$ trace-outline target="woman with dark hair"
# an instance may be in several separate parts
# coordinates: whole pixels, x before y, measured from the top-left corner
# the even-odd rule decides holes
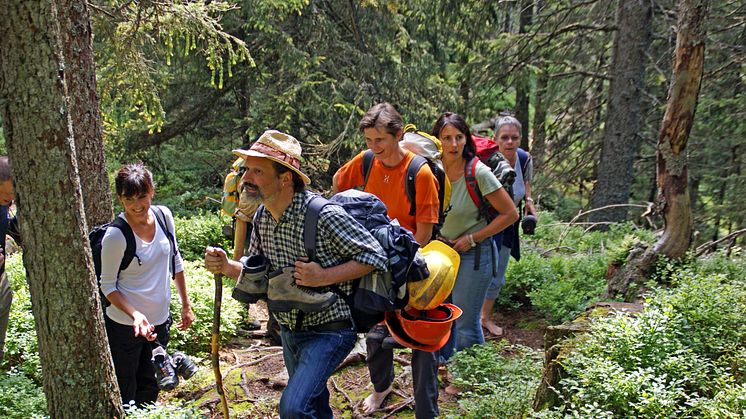
[[[194,318],[187,292],[182,263],[174,235],[174,221],[170,210],[165,207],[152,205],[155,188],[150,171],[141,163],[124,165],[118,172],[115,181],[116,194],[124,210],[112,224],[117,228],[108,228],[102,241],[101,258],[101,290],[111,304],[105,310],[105,324],[117,378],[124,403],[134,400],[138,406],[156,401],[160,388],[173,388],[178,381],[165,348],[168,343],[171,323],[170,306],[171,294],[169,280],[172,276],[181,300],[181,316],[177,328],[184,330],[192,324]],[[128,248],[132,249],[134,241],[134,256],[127,266],[121,266]],[[157,379],[156,364],[159,370]]]
[[[461,263],[452,294],[453,303],[463,310],[463,314],[455,323],[455,347],[457,351],[485,341],[480,321],[480,312],[488,287],[496,270],[496,252],[491,237],[506,228],[518,219],[518,214],[509,195],[489,168],[477,159],[475,145],[468,127],[463,117],[450,111],[439,116],[431,133],[442,141],[443,151],[442,163],[452,186],[451,206],[441,230],[442,239],[461,255]],[[492,206],[498,214],[489,221],[482,204]],[[467,182],[471,182],[481,200],[479,206],[471,196]]]

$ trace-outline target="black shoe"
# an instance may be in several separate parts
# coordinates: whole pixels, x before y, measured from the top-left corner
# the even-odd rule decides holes
[[[366,337],[366,341],[378,342],[379,344],[389,335],[388,328],[383,324],[377,324],[367,333]]]
[[[155,376],[158,387],[162,390],[173,390],[179,383],[178,377],[173,367],[172,362],[170,357],[162,347],[158,347],[153,350],[153,359],[155,371]]]
[[[198,370],[198,368],[189,357],[185,354],[181,352],[175,352],[172,357],[172,362],[176,373],[184,379],[187,380],[194,376]]]

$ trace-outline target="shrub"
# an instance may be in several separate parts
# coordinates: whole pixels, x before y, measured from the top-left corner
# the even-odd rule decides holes
[[[20,419],[44,417],[47,413],[45,396],[40,387],[24,375],[14,372],[9,373],[0,373],[0,417],[11,419],[16,418]]]
[[[5,344],[5,356],[3,361],[6,366],[15,368],[38,383],[41,383],[41,366],[38,351],[36,333],[28,285],[26,281],[26,274],[22,262],[21,253],[14,253],[7,258],[5,266],[11,288],[14,292]]]
[[[132,404],[125,406],[125,416],[129,419],[199,419],[205,417],[194,407],[190,407],[177,402],[171,402],[168,404],[159,404],[161,403],[152,404],[139,408]]]
[[[450,417],[466,417],[471,418],[494,417],[506,418],[513,417],[524,417],[531,409],[533,395],[538,385],[542,367],[542,361],[540,353],[529,348],[517,346],[507,347],[504,340],[497,343],[489,342],[481,345],[477,345],[455,354],[448,366],[454,377],[453,384],[470,389],[459,401],[460,412]]]
[[[181,350],[191,355],[202,356],[210,352],[211,335],[214,303],[214,276],[202,266],[202,262],[185,262],[185,272],[187,279],[187,288],[196,320],[189,329],[182,331],[172,327],[168,351]],[[231,292],[234,281],[230,279],[225,279],[222,293],[221,318],[221,342],[226,343],[230,337],[234,336],[245,306],[230,297]],[[180,305],[176,291],[172,283],[172,289],[171,312],[175,323],[179,321]]]
[[[571,320],[584,311],[589,304],[598,300],[600,295],[606,288],[605,272],[607,268],[607,258],[602,255],[588,255],[590,256],[554,257],[548,261],[553,274],[553,279],[528,292],[532,305],[552,323],[559,323]]]
[[[176,236],[183,259],[188,260],[202,260],[204,256],[206,246],[219,246],[227,250],[230,254],[232,247],[232,242],[223,235],[222,231],[223,225],[227,224],[223,219],[214,213],[210,213],[200,212],[199,214],[188,218],[180,217],[175,217],[175,224]]]
[[[620,316],[596,320],[590,332],[577,339],[575,348],[562,363],[566,374],[561,383],[565,405],[553,411],[573,417],[584,417],[588,409],[619,417],[742,417],[746,411],[746,395],[744,391],[746,362],[746,326],[742,323],[746,315],[746,284],[742,276],[731,277],[721,274],[704,274],[701,267],[671,269],[671,288],[654,290],[649,297],[646,309],[635,317]]]

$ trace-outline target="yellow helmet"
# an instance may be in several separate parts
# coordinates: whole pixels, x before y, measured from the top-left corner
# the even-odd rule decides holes
[[[450,294],[453,288],[459,268],[460,257],[456,251],[441,241],[433,240],[420,250],[426,262],[430,273],[429,277],[423,280],[414,282],[408,282],[407,286],[409,295],[409,306],[418,310],[432,310],[441,304]]]

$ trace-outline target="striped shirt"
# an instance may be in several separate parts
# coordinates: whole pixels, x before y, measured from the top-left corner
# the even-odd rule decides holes
[[[372,266],[381,271],[386,271],[387,258],[383,249],[376,239],[341,207],[336,205],[326,205],[319,214],[316,242],[316,261],[324,268],[336,266],[351,260]],[[303,240],[304,223],[309,199],[316,194],[308,191],[295,193],[291,203],[285,210],[279,220],[275,221],[270,212],[266,210],[257,213],[254,224],[248,256],[262,254],[270,261],[270,272],[288,266],[293,266],[298,258],[307,256]],[[334,304],[322,311],[304,314],[303,326],[313,326],[351,318],[350,308],[340,297]],[[288,312],[274,312],[278,322],[294,330],[299,310],[295,309]],[[344,293],[352,292],[352,281],[337,284]],[[331,291],[331,287],[319,287],[314,290],[321,292]]]

